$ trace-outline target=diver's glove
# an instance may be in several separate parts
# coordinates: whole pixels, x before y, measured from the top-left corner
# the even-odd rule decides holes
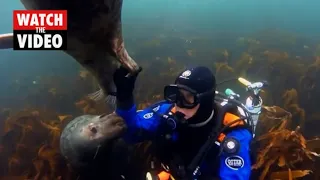
[[[129,74],[129,71],[125,68],[121,66],[120,68],[115,71],[113,78],[115,85],[117,89],[116,95],[117,99],[117,107],[121,109],[128,109],[132,107],[133,103],[133,91],[135,86],[135,82],[137,77],[139,73],[137,73],[133,75]]]

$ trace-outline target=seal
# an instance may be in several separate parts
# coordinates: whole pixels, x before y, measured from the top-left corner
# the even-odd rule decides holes
[[[62,154],[69,162],[73,167],[78,168],[82,168],[87,166],[91,163],[94,162],[101,149],[112,149],[112,143],[120,138],[125,132],[127,127],[123,119],[114,113],[108,115],[104,114],[99,116],[95,115],[84,115],[76,118],[69,123],[63,130],[60,139],[60,149]],[[104,160],[107,161],[107,159]]]

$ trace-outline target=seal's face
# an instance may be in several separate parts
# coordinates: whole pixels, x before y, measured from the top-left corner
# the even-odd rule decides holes
[[[88,162],[95,158],[99,151],[100,147],[104,149],[112,149],[114,146],[112,142],[118,141],[126,130],[126,125],[124,121],[121,117],[114,113],[99,116],[95,115],[84,115],[80,116],[69,122],[62,132],[60,140],[60,149],[63,156],[67,158],[72,165],[76,167],[84,167],[88,165]]]

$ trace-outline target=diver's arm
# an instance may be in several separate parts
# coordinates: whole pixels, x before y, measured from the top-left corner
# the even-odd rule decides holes
[[[116,70],[113,76],[113,78],[116,88],[116,108],[116,113],[124,119],[127,125],[129,133],[135,131],[140,128],[137,122],[139,121],[138,118],[136,110],[136,106],[134,103],[134,99],[133,92],[137,75],[133,76],[127,76],[129,72],[127,69],[121,66],[121,67]]]
[[[127,96],[126,94],[119,97],[119,94],[116,101],[117,110],[118,109],[127,110],[129,110],[135,105],[134,102],[134,98],[132,93],[129,94],[129,92]]]
[[[147,108],[143,110],[137,112],[136,105],[133,105],[130,109],[126,110],[123,110],[118,108],[116,109],[116,113],[124,119],[127,124],[129,130],[130,129],[134,129],[138,130],[139,129],[143,129],[151,132],[155,132],[159,124],[159,118],[155,116],[153,116],[153,113],[150,108]]]
[[[224,151],[221,153],[220,160],[220,168],[219,172],[220,176],[220,179],[225,180],[248,180],[250,179],[251,171],[250,148],[250,143],[252,139],[252,134],[246,129],[238,129],[232,131],[225,136],[233,138],[239,142],[239,150],[237,153],[233,154],[228,153]]]
[[[137,111],[136,105],[133,104],[130,109],[120,109],[120,107],[116,109],[116,113],[120,116],[126,121],[128,129],[128,131],[125,137],[126,140],[133,143],[151,139],[153,134],[156,132],[160,124],[161,119],[162,118],[154,114],[153,109],[150,107],[140,111]],[[167,104],[159,104],[159,108],[158,111],[163,112],[167,111],[168,110],[170,106]]]
[[[128,70],[123,67],[121,67],[115,71],[113,79],[117,89],[116,95],[117,99],[117,104],[116,113],[120,116],[126,121],[128,129],[125,137],[128,141],[132,142],[136,142],[146,140],[151,137],[150,135],[155,132],[158,127],[160,123],[160,117],[153,115],[153,108],[147,108],[144,110],[138,112],[135,104],[134,103],[134,99],[133,92],[135,84],[136,79],[138,75],[138,73],[134,75],[128,76]],[[161,103],[159,104],[159,109],[161,109]],[[165,105],[162,109],[166,109]]]
[[[137,113],[136,105],[132,103],[130,107],[124,108],[118,105],[118,104],[117,102],[117,107],[115,111],[116,113],[117,114],[123,118],[127,124],[127,125],[129,128],[133,126],[137,126],[135,124]]]

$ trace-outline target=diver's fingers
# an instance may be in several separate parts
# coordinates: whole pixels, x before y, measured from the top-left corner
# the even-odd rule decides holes
[[[138,76],[140,72],[142,72],[143,69],[140,65],[136,73],[135,72],[135,76]]]
[[[115,72],[115,76],[126,76],[130,71],[124,67],[122,66],[120,66]]]
[[[9,49],[13,48],[13,33],[9,33],[5,34],[0,34],[0,49]]]
[[[127,73],[126,77],[128,78],[132,77],[136,78],[142,70],[143,70],[141,66],[140,66],[137,72],[133,73]]]

